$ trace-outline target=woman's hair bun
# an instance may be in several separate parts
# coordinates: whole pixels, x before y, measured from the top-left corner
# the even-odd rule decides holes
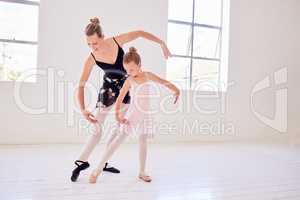
[[[130,53],[137,53],[137,49],[134,47],[130,47],[129,50]]]
[[[95,18],[91,18],[90,21],[91,23],[96,24],[100,24],[100,21],[98,17],[93,17]]]

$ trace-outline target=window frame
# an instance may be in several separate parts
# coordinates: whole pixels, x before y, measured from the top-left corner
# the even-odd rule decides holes
[[[221,19],[220,20],[220,26],[205,24],[196,23],[195,20],[195,0],[192,0],[192,20],[191,22],[179,20],[169,19],[169,16],[168,19],[168,26],[170,23],[175,24],[181,24],[190,26],[192,30],[191,33],[191,51],[190,55],[186,55],[172,54],[172,57],[181,58],[186,58],[190,59],[189,70],[190,74],[189,75],[189,84],[185,86],[187,90],[191,90],[193,85],[192,86],[193,78],[193,59],[202,60],[217,61],[218,63],[218,81],[217,79],[218,87],[217,85],[218,91],[222,90],[221,87],[221,71],[222,53],[223,33],[223,18],[224,0],[220,0],[221,5],[220,8],[221,9],[220,14]],[[218,58],[203,57],[199,56],[194,56],[194,37],[195,27],[199,27],[219,30],[219,37],[217,41],[217,47],[219,44],[219,53]],[[201,91],[207,91],[205,90],[198,90]],[[171,0],[168,2],[170,3]]]
[[[19,44],[36,45],[34,46],[38,47],[38,38],[36,41],[24,40],[8,39],[0,38],[0,43],[4,43]],[[33,6],[40,6],[40,1],[21,0],[20,0],[0,0],[0,2],[2,2],[14,4],[21,4]],[[1,82],[4,81],[12,81],[14,80],[10,80],[4,79],[5,80],[0,80]],[[38,57],[34,58],[37,59],[37,58]],[[36,81],[37,80],[33,81],[36,82]],[[37,69],[37,66],[36,67]]]

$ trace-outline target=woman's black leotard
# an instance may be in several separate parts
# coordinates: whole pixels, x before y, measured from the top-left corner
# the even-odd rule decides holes
[[[96,63],[105,73],[103,77],[103,84],[99,92],[96,107],[107,107],[111,105],[115,102],[124,83],[127,77],[127,75],[123,65],[123,60],[124,52],[123,50],[114,38],[113,39],[116,43],[118,46],[118,52],[117,57],[115,63],[111,64],[103,62],[96,60],[94,55],[91,52],[91,54],[94,59]],[[130,103],[130,96],[128,91],[123,101],[123,103],[127,104]]]

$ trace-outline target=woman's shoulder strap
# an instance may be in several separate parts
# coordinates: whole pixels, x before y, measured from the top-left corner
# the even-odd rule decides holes
[[[96,61],[95,57],[91,51],[91,54],[94,60]]]
[[[115,37],[113,37],[113,39],[118,46],[120,47],[119,43],[116,41]]]

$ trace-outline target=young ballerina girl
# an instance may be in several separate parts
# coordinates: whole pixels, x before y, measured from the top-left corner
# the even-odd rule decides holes
[[[145,173],[145,168],[147,153],[147,137],[151,132],[151,116],[149,112],[150,100],[150,93],[151,81],[162,84],[172,90],[175,95],[174,103],[177,102],[180,92],[177,87],[168,81],[161,78],[150,72],[143,72],[141,65],[141,59],[135,48],[131,47],[124,57],[123,62],[124,67],[128,75],[129,75],[120,91],[120,93],[116,101],[116,118],[120,125],[120,131],[118,136],[113,140],[104,153],[102,158],[95,170],[91,174],[89,180],[90,183],[95,183],[105,164],[119,146],[129,134],[137,134],[139,138],[139,157],[140,163],[139,178],[146,182],[151,182],[152,178]],[[132,101],[129,106],[129,107],[124,116],[121,111],[121,104],[126,95],[129,90],[131,95]]]

